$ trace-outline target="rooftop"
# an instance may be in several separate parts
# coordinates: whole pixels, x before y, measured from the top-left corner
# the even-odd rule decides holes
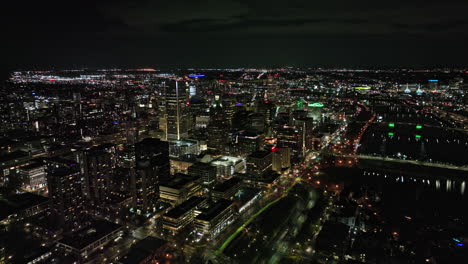
[[[198,141],[194,140],[171,140],[173,141],[169,141],[169,145],[172,146],[172,145],[179,146],[190,146],[198,144]]]
[[[191,197],[186,201],[179,205],[175,207],[165,214],[164,216],[175,219],[177,219],[188,211],[192,209],[197,206],[205,200],[207,198],[201,197]]]
[[[4,198],[0,200],[0,208],[2,208],[0,211],[0,220],[4,219],[10,215],[14,214],[31,207],[47,202],[49,198],[31,193],[26,192],[24,193],[15,195]]]
[[[99,240],[104,237],[117,230],[121,228],[121,225],[110,222],[103,220],[94,220],[90,225],[86,227],[71,234],[66,235],[65,237],[58,242],[72,247],[81,250],[92,243]]]
[[[235,196],[235,201],[239,202],[242,205],[248,202],[261,192],[261,190],[256,188],[252,188],[246,187],[247,188],[243,188],[238,191]]]
[[[255,152],[254,152],[247,157],[250,158],[254,158],[259,159],[267,157],[269,155],[271,155],[271,152],[267,151],[257,151]]]
[[[179,189],[192,182],[198,179],[199,177],[178,173],[173,177],[163,182],[161,182],[160,186],[168,187],[170,188]]]
[[[211,162],[212,165],[222,165],[237,164],[237,163],[242,161],[242,159],[240,158],[228,156],[223,156],[216,159]]]
[[[204,221],[210,221],[215,217],[217,216],[227,208],[234,203],[231,200],[221,199],[208,208],[208,209],[196,217],[196,219]]]
[[[23,166],[22,165],[21,170],[29,170],[38,168],[44,166],[44,164],[39,162],[33,162],[25,166]]]
[[[24,158],[28,157],[28,153],[20,150],[12,152],[6,154],[0,155],[0,162],[5,162],[18,159]]]
[[[223,182],[216,185],[215,186],[213,191],[220,192],[224,192],[236,185],[242,182],[241,178],[233,177]]]

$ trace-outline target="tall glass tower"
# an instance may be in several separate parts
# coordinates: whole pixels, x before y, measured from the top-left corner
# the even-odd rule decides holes
[[[166,101],[166,117],[167,115],[166,138],[168,140],[179,140],[188,137],[188,124],[189,118],[186,107],[186,103],[188,102],[188,91],[187,86],[185,83],[177,81],[173,81],[166,85],[165,91]]]

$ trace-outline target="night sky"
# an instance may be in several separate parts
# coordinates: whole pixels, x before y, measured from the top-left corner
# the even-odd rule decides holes
[[[37,1],[31,3],[15,0],[3,5],[2,19],[3,35],[2,41],[6,46],[2,60],[5,68],[13,69],[45,67],[72,68],[87,66],[88,67],[202,67],[275,66],[345,67],[464,66],[468,64],[468,0],[446,0],[442,1],[424,0],[362,1],[338,0],[308,1],[286,0],[219,0],[123,1],[119,0],[47,1]]]

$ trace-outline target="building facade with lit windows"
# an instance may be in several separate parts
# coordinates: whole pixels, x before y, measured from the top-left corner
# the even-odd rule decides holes
[[[29,191],[33,191],[44,188],[48,185],[47,184],[46,173],[44,164],[38,163],[31,163],[30,165],[24,166],[19,169],[20,170],[20,174],[23,179],[23,188]]]
[[[84,177],[84,192],[85,196],[94,206],[108,203],[107,199],[110,197],[110,193],[112,189],[111,182],[113,171],[116,167],[117,160],[116,145],[108,143],[110,144],[104,144],[84,150],[80,162],[81,172]]]
[[[190,198],[186,201],[175,207],[162,216],[162,224],[163,228],[173,234],[177,233],[188,225],[192,223],[195,217],[199,215],[202,212],[198,209],[207,203],[207,199],[203,197],[197,197],[195,196]]]
[[[247,172],[248,174],[256,177],[264,174],[268,171],[272,169],[272,152],[266,151],[257,151],[248,156],[246,161],[247,163]]]
[[[231,200],[238,191],[240,188],[242,184],[242,180],[241,179],[236,177],[233,177],[229,179],[214,186],[214,187],[212,191],[212,197],[216,199],[226,199]]]
[[[56,227],[65,231],[70,230],[75,230],[79,228],[87,217],[87,213],[85,209],[85,202],[82,190],[82,176],[79,170],[75,166],[71,167],[54,162],[49,162],[47,165],[47,180],[50,203],[50,212],[53,223]]]
[[[219,180],[223,180],[228,179],[234,175],[235,173],[239,173],[245,171],[245,160],[241,158],[229,156],[222,156],[218,158],[217,158],[210,162],[210,165],[216,167],[216,178]]]
[[[196,229],[198,233],[203,235],[209,239],[214,239],[227,227],[236,219],[236,210],[234,202],[230,200],[222,199],[216,202],[209,207],[196,217],[194,221]]]
[[[215,183],[216,179],[216,175],[217,171],[216,167],[211,165],[207,163],[197,162],[188,168],[188,174],[193,176],[200,177],[202,180],[202,184],[207,187],[211,186]]]
[[[201,178],[194,176],[187,175],[183,174],[176,174],[172,178],[165,181],[161,182],[159,188],[160,194],[160,198],[174,205],[180,204],[188,199],[193,196],[196,196],[201,190]]]
[[[188,128],[189,116],[186,107],[189,99],[188,95],[187,86],[184,82],[178,81],[171,81],[165,84],[165,100],[166,122],[167,122],[166,129],[166,139],[171,140],[180,140],[188,137]]]

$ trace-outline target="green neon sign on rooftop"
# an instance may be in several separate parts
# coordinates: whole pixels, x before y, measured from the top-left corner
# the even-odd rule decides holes
[[[354,89],[359,90],[368,90],[372,88],[369,86],[360,86],[358,87],[354,87]]]
[[[308,104],[308,107],[314,107],[321,108],[325,106],[323,104],[318,102],[316,102]]]

